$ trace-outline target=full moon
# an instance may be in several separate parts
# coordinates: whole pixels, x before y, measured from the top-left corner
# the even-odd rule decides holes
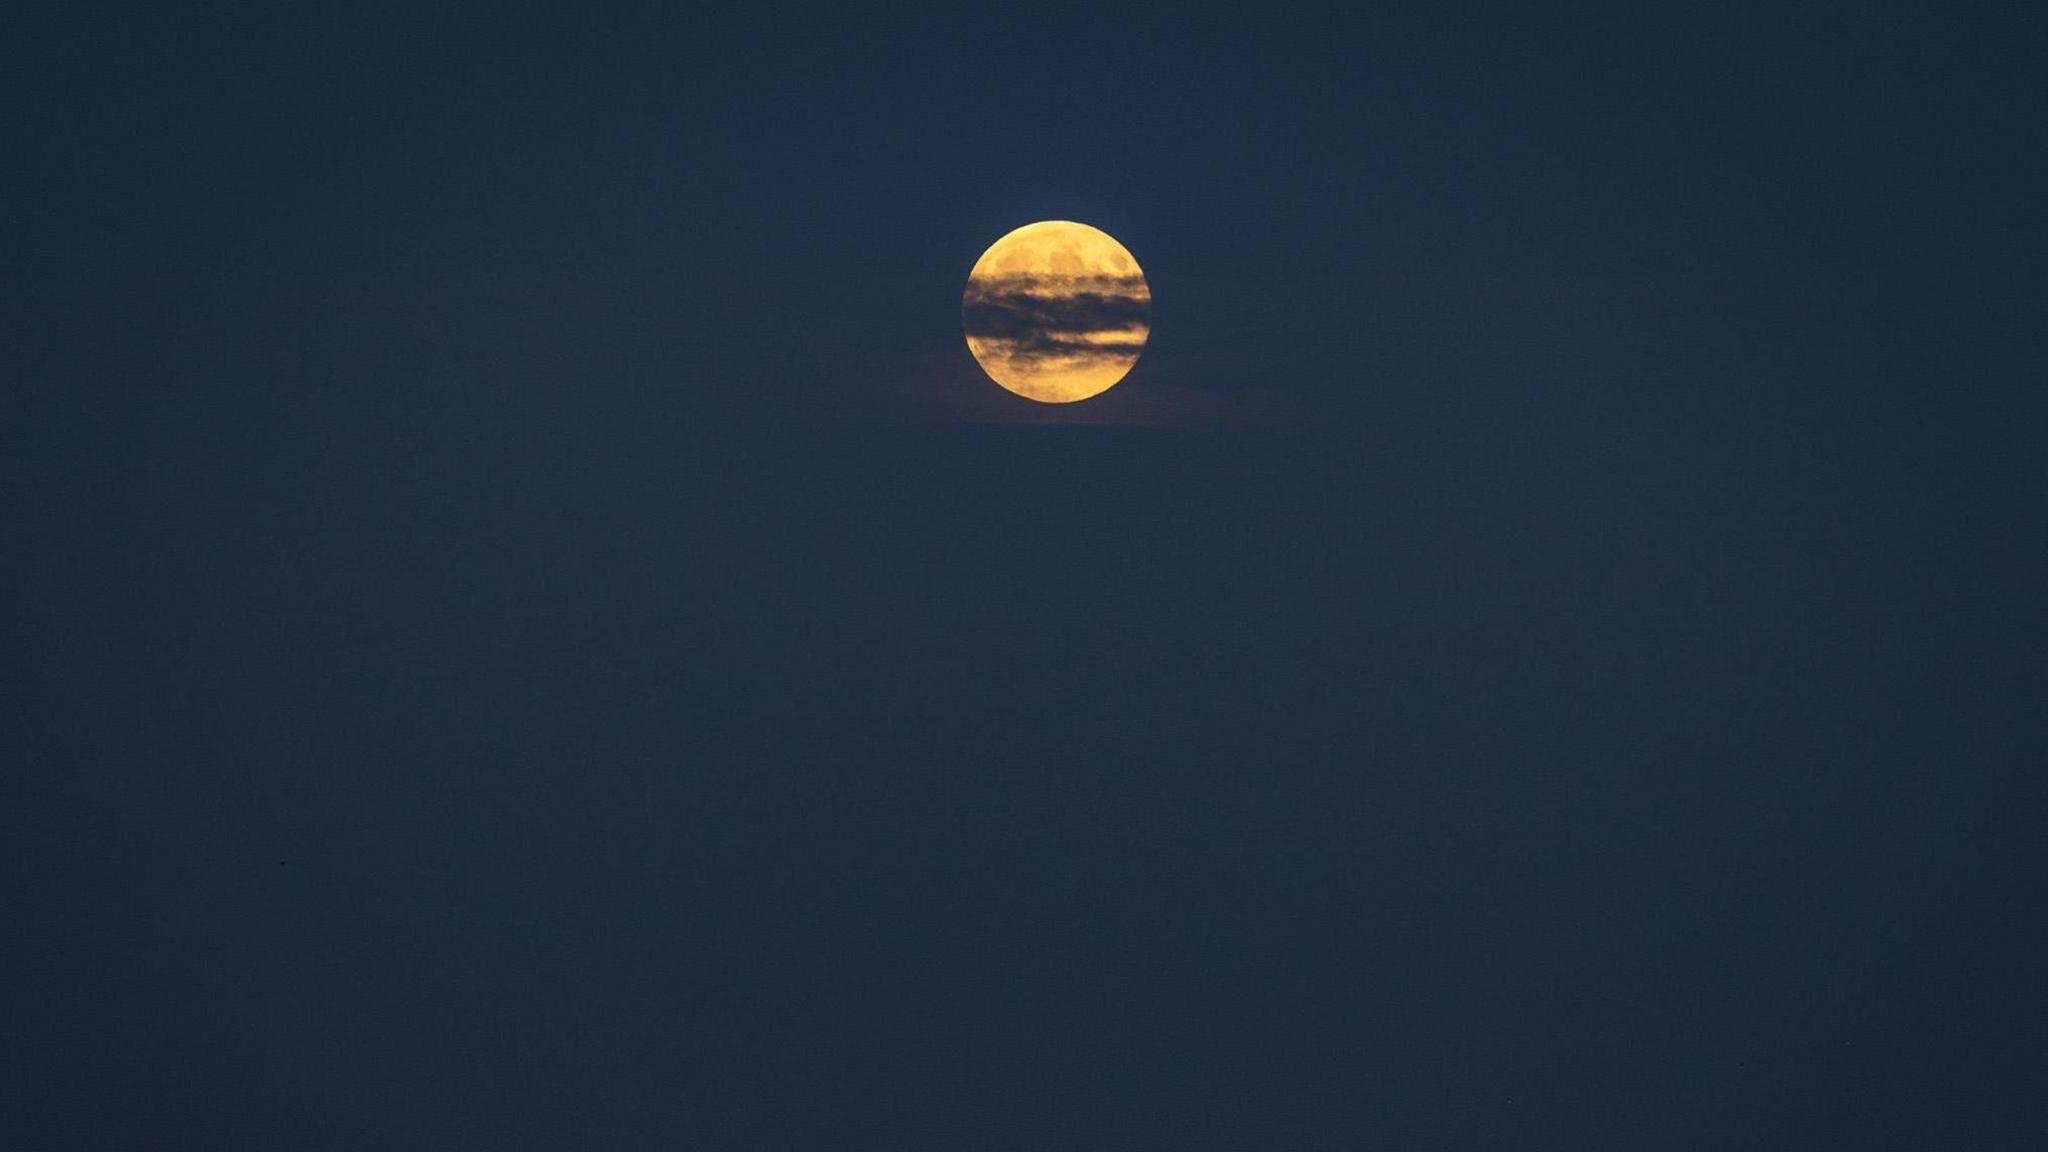
[[[980,366],[998,384],[1015,394],[1046,403],[1070,403],[1098,395],[1119,382],[1136,362],[1149,337],[1150,291],[1141,269],[1128,250],[1106,233],[1084,224],[1054,220],[1025,225],[999,238],[973,266],[963,298],[963,326],[967,345]]]

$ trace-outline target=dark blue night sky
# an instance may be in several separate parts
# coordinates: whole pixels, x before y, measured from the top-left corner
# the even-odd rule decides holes
[[[25,1149],[2016,1149],[2048,1146],[2048,783],[2048,344],[2048,18],[2028,4],[1619,6],[989,15],[606,6],[137,7],[66,3],[13,11],[0,38],[0,528],[0,1146]],[[1130,247],[1151,285],[1151,343],[1128,380],[1095,401],[1048,409],[996,389],[961,341],[961,293],[974,258],[1010,228],[1049,217],[1092,223]]]

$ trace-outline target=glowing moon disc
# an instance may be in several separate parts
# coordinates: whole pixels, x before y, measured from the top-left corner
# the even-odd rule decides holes
[[[963,326],[969,350],[992,380],[1013,393],[1046,403],[1066,403],[1093,397],[1119,382],[1136,362],[1149,336],[1150,292],[1142,271],[1130,253],[1112,237],[1090,226],[1067,221],[1045,221],[1020,227],[997,240],[974,265],[963,298]]]

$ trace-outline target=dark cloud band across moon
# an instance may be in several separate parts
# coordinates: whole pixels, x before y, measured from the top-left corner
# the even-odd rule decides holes
[[[995,278],[970,284],[963,305],[963,327],[968,335],[1003,348],[1011,360],[1092,352],[1131,356],[1144,347],[1145,339],[1129,335],[1150,327],[1150,299],[1141,276],[1058,278],[1020,276]]]

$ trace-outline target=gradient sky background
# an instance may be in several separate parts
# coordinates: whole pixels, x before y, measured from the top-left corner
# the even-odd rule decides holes
[[[1487,9],[1411,3],[1337,14],[860,15],[512,4],[488,9],[35,5],[10,17],[4,83],[0,617],[0,1143],[26,1148],[2020,1148],[2048,1144],[2046,671],[2045,18],[2028,4]],[[1152,284],[1152,344],[1124,385],[1074,410],[1033,408],[982,379],[958,332],[966,270],[996,236],[1045,217],[1093,223],[1131,248]]]

